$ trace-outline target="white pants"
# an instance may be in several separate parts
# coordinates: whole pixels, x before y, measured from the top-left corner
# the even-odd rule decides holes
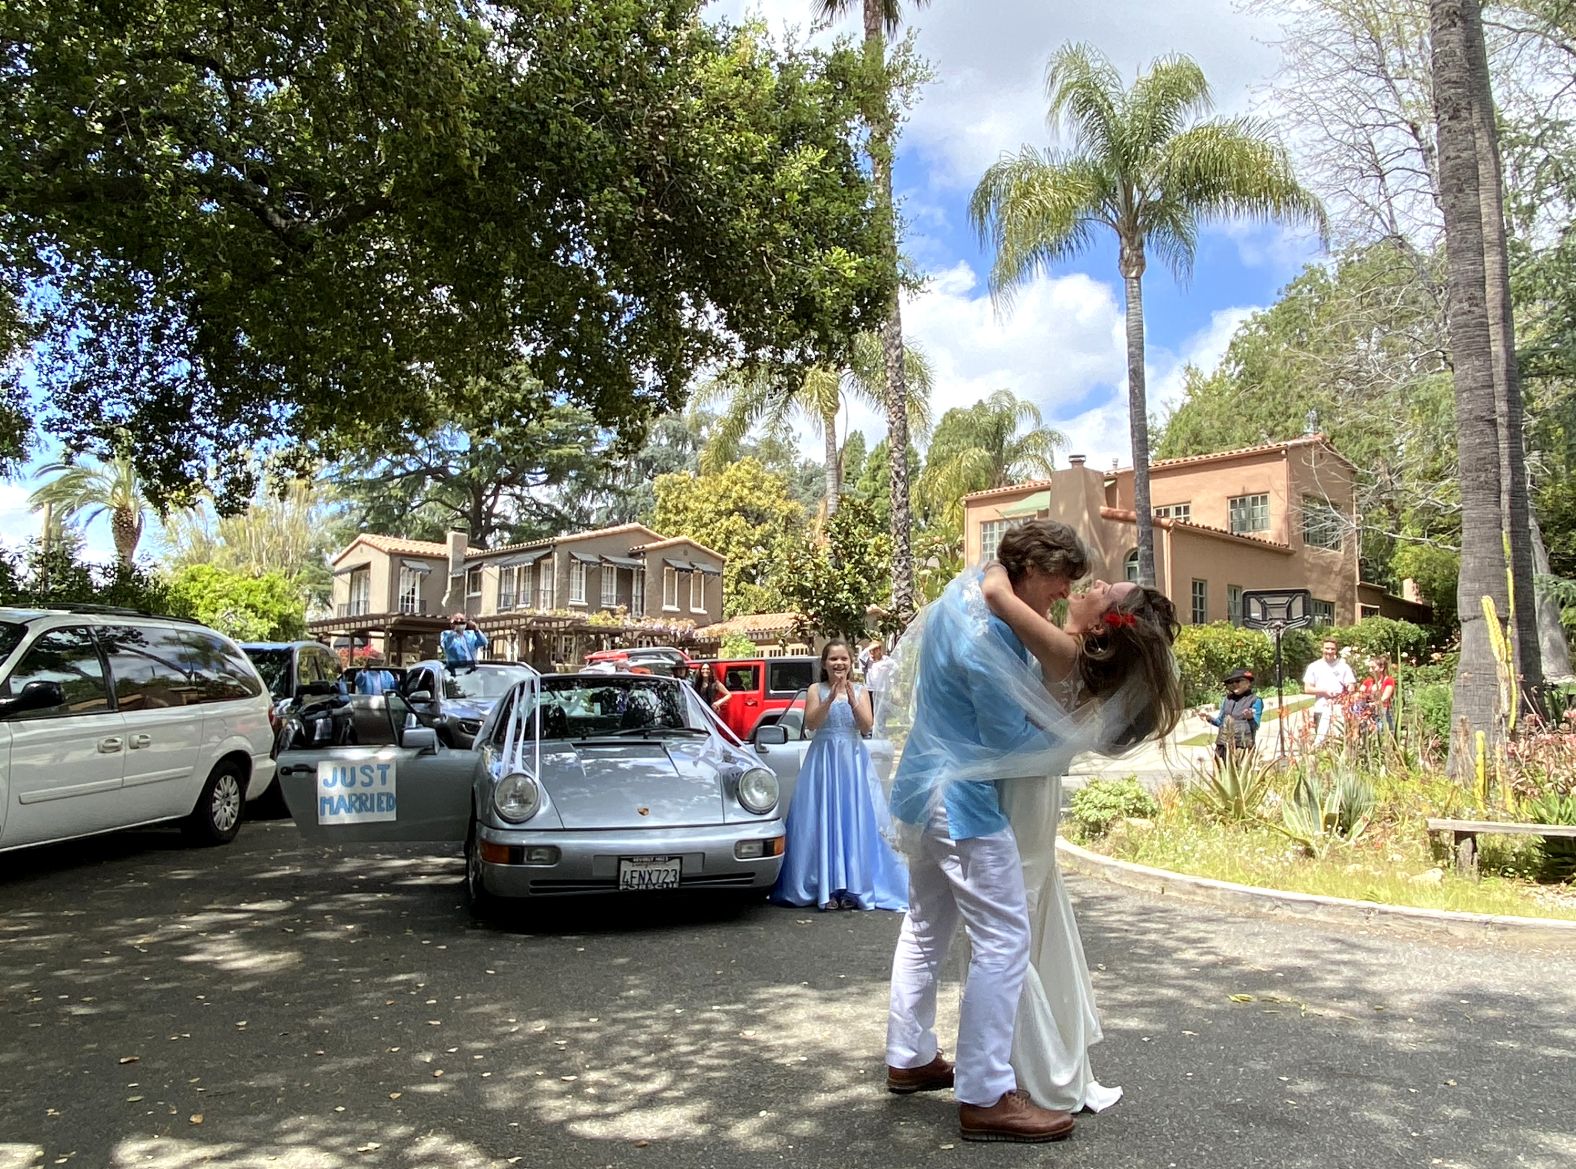
[[[1314,746],[1321,745],[1330,732],[1337,719],[1341,717],[1341,709],[1338,705],[1327,700],[1320,700],[1324,702],[1323,710],[1317,702],[1313,709],[1313,717],[1315,721],[1315,731],[1313,741]]]
[[[922,1066],[937,1056],[935,1029],[938,973],[961,919],[973,950],[960,1011],[955,1068],[955,1098],[962,1103],[990,1105],[1017,1086],[1010,1058],[1016,1014],[1029,958],[1030,930],[1021,862],[1011,829],[981,837],[955,841],[950,839],[944,811],[939,811],[925,829],[921,855],[910,859],[909,904],[893,960],[887,1046],[887,1064],[901,1069]]]

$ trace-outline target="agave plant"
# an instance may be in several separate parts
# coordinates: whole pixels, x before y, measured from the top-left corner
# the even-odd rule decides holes
[[[1546,880],[1565,882],[1576,876],[1576,840],[1564,837],[1544,837],[1541,841],[1541,863],[1540,876]],[[1549,792],[1525,802],[1523,807],[1529,822],[1556,825],[1576,825],[1576,792],[1564,794]]]
[[[1300,774],[1292,791],[1281,807],[1281,824],[1272,826],[1300,844],[1313,856],[1321,858],[1334,844],[1355,842],[1370,824],[1375,804],[1373,785],[1353,767],[1339,767],[1333,775],[1325,776],[1310,768]]]
[[[1274,785],[1276,762],[1250,754],[1229,754],[1215,766],[1195,765],[1192,779],[1185,788],[1188,799],[1203,813],[1224,823],[1240,823],[1260,818],[1262,808]]]

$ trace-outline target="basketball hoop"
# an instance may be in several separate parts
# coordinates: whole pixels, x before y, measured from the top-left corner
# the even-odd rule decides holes
[[[1285,760],[1285,720],[1283,681],[1282,636],[1286,630],[1312,625],[1311,592],[1305,588],[1280,590],[1248,590],[1242,594],[1243,626],[1268,632],[1274,640],[1277,693],[1278,760]]]

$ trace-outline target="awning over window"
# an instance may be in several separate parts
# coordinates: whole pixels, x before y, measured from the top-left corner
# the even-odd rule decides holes
[[[361,569],[366,569],[370,567],[370,562],[361,562],[359,563],[350,565],[335,569],[332,575],[347,575]]]
[[[605,555],[601,557],[603,562],[617,567],[635,570],[645,569],[645,561],[633,558]]]
[[[1050,490],[1044,490],[1032,494],[1021,501],[999,508],[999,514],[1004,517],[1019,518],[1031,517],[1040,512],[1050,510]]]
[[[548,548],[530,552],[524,553],[509,557],[499,562],[498,567],[502,568],[528,566],[551,554],[552,549]]]
[[[663,563],[668,567],[674,568],[675,570],[687,572],[693,571],[693,566],[688,562],[672,558],[664,558]]]
[[[419,573],[430,573],[432,567],[424,562],[405,559],[401,560],[401,568]]]
[[[599,565],[602,559],[598,556],[577,552],[570,552],[570,555],[573,560],[590,565]]]
[[[721,570],[712,566],[696,563],[692,563],[690,567],[695,571],[703,575],[714,576],[721,576]]]

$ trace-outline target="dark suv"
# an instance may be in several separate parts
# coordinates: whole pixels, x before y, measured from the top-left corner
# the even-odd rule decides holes
[[[317,641],[243,643],[241,647],[254,664],[276,702],[289,702],[301,696],[304,687],[319,687],[338,683],[342,670],[340,660],[332,650]]]

